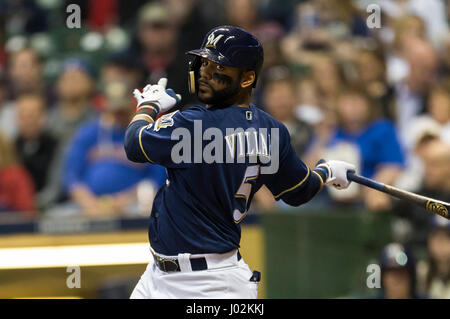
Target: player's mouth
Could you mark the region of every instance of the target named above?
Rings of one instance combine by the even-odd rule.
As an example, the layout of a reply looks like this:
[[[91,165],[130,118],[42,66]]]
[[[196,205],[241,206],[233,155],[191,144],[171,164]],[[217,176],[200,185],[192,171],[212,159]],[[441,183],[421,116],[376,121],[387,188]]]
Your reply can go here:
[[[212,90],[212,89],[211,85],[204,81],[200,80],[198,81],[199,85],[199,89],[203,90],[207,89]]]

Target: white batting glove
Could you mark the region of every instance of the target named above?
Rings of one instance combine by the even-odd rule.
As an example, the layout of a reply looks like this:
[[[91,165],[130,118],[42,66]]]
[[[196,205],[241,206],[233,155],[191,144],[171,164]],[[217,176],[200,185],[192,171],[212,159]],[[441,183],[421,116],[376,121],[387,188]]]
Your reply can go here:
[[[343,161],[333,160],[328,161],[320,162],[319,163],[316,168],[326,170],[327,174],[327,177],[324,183],[326,185],[332,185],[338,189],[345,189],[349,186],[351,182],[347,178],[347,172],[355,172],[356,170],[354,165]]]
[[[138,107],[144,104],[149,104],[157,106],[159,112],[163,112],[167,111],[176,105],[181,99],[181,95],[177,94],[171,89],[166,89],[167,82],[167,78],[161,78],[156,85],[146,85],[141,93],[137,88],[133,92],[134,97],[137,101]]]

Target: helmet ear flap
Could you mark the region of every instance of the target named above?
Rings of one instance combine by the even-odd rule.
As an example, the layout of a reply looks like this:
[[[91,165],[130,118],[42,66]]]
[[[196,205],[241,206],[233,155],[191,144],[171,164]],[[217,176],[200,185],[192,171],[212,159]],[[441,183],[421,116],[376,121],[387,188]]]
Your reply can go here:
[[[263,56],[260,61],[257,64],[254,70],[255,72],[255,79],[253,84],[253,88],[256,88],[256,85],[262,68],[263,60]]]
[[[191,94],[195,94],[196,92],[196,80],[195,71],[189,71],[188,74],[188,81],[189,91]]]
[[[189,92],[194,95],[197,91],[198,81],[198,74],[201,62],[199,57],[195,57],[194,59],[189,62],[188,75],[188,82]]]

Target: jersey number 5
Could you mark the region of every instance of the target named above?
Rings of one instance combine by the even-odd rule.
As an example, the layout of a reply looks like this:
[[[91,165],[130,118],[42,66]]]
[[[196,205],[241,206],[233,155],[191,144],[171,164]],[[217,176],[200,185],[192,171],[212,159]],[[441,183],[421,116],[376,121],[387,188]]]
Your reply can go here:
[[[252,184],[248,182],[258,178],[260,170],[260,165],[256,165],[247,167],[243,180],[237,192],[234,196],[235,198],[244,199],[245,201],[243,212],[236,208],[233,213],[233,216],[235,223],[239,223],[243,220],[247,213],[247,205],[249,197],[251,192]]]

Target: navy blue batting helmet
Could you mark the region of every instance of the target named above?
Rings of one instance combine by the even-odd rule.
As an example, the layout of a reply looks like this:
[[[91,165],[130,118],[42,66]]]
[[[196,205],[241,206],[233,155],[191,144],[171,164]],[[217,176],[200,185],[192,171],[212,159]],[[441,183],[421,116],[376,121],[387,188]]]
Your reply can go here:
[[[415,268],[415,261],[412,252],[408,248],[403,245],[399,243],[391,243],[384,247],[380,255],[380,265],[381,269],[400,268]]]
[[[402,269],[406,270],[409,274],[411,282],[410,291],[411,295],[414,296],[416,295],[416,262],[414,256],[412,252],[409,248],[402,244],[398,243],[390,243],[382,249],[379,260],[381,271],[381,277],[383,278],[387,270],[392,269]],[[383,284],[383,292],[385,288]]]
[[[200,49],[188,51],[187,54],[195,56],[189,67],[189,88],[191,93],[195,93],[197,88],[198,71],[201,65],[200,61],[202,57],[212,61],[221,65],[242,68],[255,71],[255,80],[252,87],[255,87],[257,78],[262,66],[264,55],[262,45],[253,35],[241,28],[233,26],[220,26],[214,28],[206,34]]]

